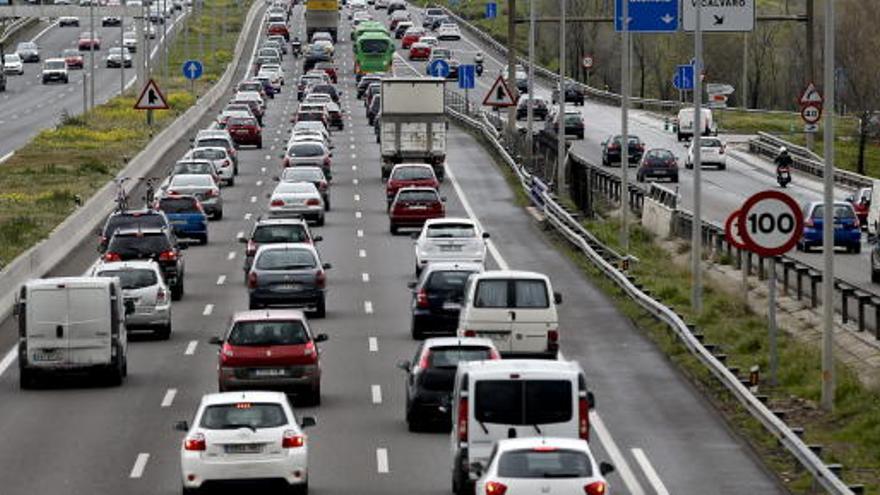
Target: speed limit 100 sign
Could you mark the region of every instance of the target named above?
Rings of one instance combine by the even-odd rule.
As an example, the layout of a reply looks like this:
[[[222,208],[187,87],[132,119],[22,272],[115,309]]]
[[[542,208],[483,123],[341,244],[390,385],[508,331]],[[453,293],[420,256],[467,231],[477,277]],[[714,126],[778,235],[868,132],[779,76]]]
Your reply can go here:
[[[756,194],[747,199],[739,211],[738,230],[747,249],[763,257],[776,256],[786,253],[796,245],[803,231],[803,218],[801,210],[796,201],[788,195],[780,191],[768,190]]]

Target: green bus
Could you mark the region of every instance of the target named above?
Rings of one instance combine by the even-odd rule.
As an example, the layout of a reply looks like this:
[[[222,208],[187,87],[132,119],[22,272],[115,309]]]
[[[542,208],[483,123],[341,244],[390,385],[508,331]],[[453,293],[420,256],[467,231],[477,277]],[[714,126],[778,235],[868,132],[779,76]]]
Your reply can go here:
[[[363,21],[352,30],[351,37],[352,41],[356,41],[361,34],[368,32],[376,32],[383,33],[390,37],[390,32],[380,21]]]
[[[354,43],[355,59],[355,71],[356,77],[359,81],[361,76],[368,73],[385,72],[391,72],[393,59],[395,52],[395,46],[393,41],[389,35],[382,32],[368,31],[360,34]]]

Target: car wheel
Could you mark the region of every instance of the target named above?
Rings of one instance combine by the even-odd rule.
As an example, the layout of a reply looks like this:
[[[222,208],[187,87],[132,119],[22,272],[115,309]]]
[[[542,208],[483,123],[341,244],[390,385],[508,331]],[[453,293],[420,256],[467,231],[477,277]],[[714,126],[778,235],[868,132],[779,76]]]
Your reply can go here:
[[[216,211],[214,215],[213,216],[214,220],[221,220],[223,217],[223,210],[221,209],[217,211]]]
[[[326,301],[323,296],[317,301],[316,308],[314,315],[315,318],[326,318]]]
[[[424,427],[421,421],[416,418],[409,412],[407,412],[406,419],[408,431],[413,433],[417,433],[423,431]]]
[[[325,198],[324,209],[325,211],[329,211],[330,209],[330,201],[328,197],[326,200]]]
[[[249,299],[249,309],[252,310],[260,309],[263,305],[259,303],[253,299]]]
[[[872,270],[871,275],[871,281],[874,283],[880,283],[880,271]]]
[[[316,221],[316,226],[324,226],[325,222],[325,218],[323,214],[321,214]]]
[[[172,329],[172,325],[170,321],[168,324],[163,326],[156,330],[155,334],[158,339],[163,340],[169,340],[171,335]]]
[[[307,495],[309,491],[308,481],[300,484],[291,485],[291,493],[295,495]]]
[[[233,177],[227,180],[227,184],[230,188],[231,187],[235,185],[235,181],[234,176]]]
[[[177,284],[171,288],[172,298],[173,301],[181,300],[184,293],[184,284],[182,279],[179,279]]]
[[[200,492],[197,490],[199,489],[182,486],[181,490],[181,494],[184,495],[194,495]]]
[[[389,226],[390,233],[395,236],[398,232],[398,227],[392,223]]]
[[[25,369],[20,369],[19,378],[19,385],[20,389],[24,390],[34,388],[36,385],[37,380],[33,372],[29,370]]]
[[[671,177],[671,182],[676,183],[680,182],[677,174]]]
[[[855,254],[860,254],[861,252],[861,244],[858,244],[854,246],[852,252]]]
[[[262,140],[260,140],[257,144],[257,146],[256,144],[257,149],[262,149],[263,147]]]
[[[414,321],[413,322],[411,326],[411,335],[414,340],[422,340],[425,338],[424,334],[416,325]]]
[[[198,241],[200,245],[204,245],[208,244],[208,234],[206,233],[198,237]]]

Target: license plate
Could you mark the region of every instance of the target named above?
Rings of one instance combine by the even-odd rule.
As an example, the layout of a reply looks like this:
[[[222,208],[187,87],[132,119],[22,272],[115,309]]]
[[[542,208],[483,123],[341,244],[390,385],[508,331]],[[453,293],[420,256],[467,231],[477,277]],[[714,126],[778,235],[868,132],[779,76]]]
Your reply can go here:
[[[38,350],[33,353],[33,360],[41,362],[53,361],[57,361],[61,359],[61,349],[45,349],[43,350]]]
[[[427,206],[421,205],[415,205],[407,207],[410,210],[426,210],[427,208]]]
[[[284,376],[286,373],[284,369],[258,369],[253,371],[254,376],[263,377],[273,377]]]
[[[303,286],[296,284],[280,284],[276,286],[277,289],[282,290],[296,291],[300,290]]]
[[[257,454],[262,452],[263,448],[263,444],[228,444],[224,446],[225,452],[229,454]]]
[[[461,246],[453,245],[441,245],[440,247],[440,251],[443,252],[454,252],[461,251]]]
[[[452,311],[460,311],[461,309],[461,305],[460,303],[450,302],[444,302],[442,306],[443,310]]]

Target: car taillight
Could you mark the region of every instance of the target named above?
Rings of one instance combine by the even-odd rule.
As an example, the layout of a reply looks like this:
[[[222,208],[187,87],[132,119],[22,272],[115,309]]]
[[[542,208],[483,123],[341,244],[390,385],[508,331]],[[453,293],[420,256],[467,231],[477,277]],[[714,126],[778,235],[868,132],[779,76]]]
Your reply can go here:
[[[548,330],[547,335],[547,349],[550,351],[557,351],[559,347],[559,343],[558,341],[559,337],[558,330],[552,329],[553,330]]]
[[[159,256],[159,261],[173,261],[177,260],[177,255],[175,251],[171,250],[167,250],[162,252]]]
[[[420,289],[417,293],[416,303],[416,307],[425,309],[430,307],[428,298],[425,289]]]
[[[854,218],[853,227],[855,229],[859,229],[860,227],[860,222],[857,217]]]
[[[197,201],[195,204],[199,212],[203,214],[205,213],[205,211],[202,204],[200,204],[202,203]]]
[[[464,332],[464,336],[467,337],[476,337],[476,332],[475,330],[467,329]]]
[[[719,149],[719,154],[724,154],[726,150],[726,146],[724,145],[722,145]]]
[[[458,438],[460,442],[468,442],[468,417],[469,413],[468,404],[468,399],[464,397],[459,399],[458,415],[457,419],[458,427]]]
[[[489,352],[489,356],[490,360],[497,360],[501,359],[500,353],[495,349],[490,349]]]
[[[609,149],[613,149],[615,150],[620,148],[620,145],[616,143],[610,143],[608,146]]]
[[[179,192],[175,190],[170,190],[166,193],[168,193],[168,195],[179,195]]]
[[[248,276],[248,287],[252,289],[256,288],[257,286],[258,280],[257,276],[255,272],[250,272]]]
[[[584,490],[586,495],[604,495],[606,492],[606,483],[599,481],[597,481],[584,486]]]
[[[206,197],[212,197],[219,196],[219,191],[214,189],[210,189],[205,193]]]
[[[200,433],[198,433],[186,438],[184,442],[184,449],[188,451],[206,451],[206,441],[204,435]]]
[[[270,206],[275,207],[285,206],[284,205],[284,201],[280,199],[275,199],[271,201]]]
[[[306,200],[305,205],[310,206],[315,206],[320,205],[320,200],[315,198],[311,198]]]
[[[326,276],[323,270],[316,273],[315,280],[316,286],[320,288],[324,288],[326,283]]]
[[[306,442],[306,437],[291,430],[288,430],[283,433],[282,446],[284,448],[296,448],[303,447]]]
[[[104,261],[112,262],[117,261],[121,261],[121,258],[119,254],[114,252],[109,252],[104,255]]]
[[[485,486],[485,495],[505,495],[507,488],[507,486],[499,482],[493,481],[488,481]]]
[[[157,302],[162,303],[166,302],[167,300],[167,292],[162,288],[160,288],[157,292],[156,298]]]
[[[251,256],[252,256],[256,253],[257,247],[256,243],[253,240],[249,240],[247,244],[246,251],[246,255]]]
[[[325,181],[321,181],[319,184],[319,190],[324,191],[327,189],[328,185],[329,184]]]
[[[579,415],[578,424],[579,434],[579,438],[586,440],[589,440],[589,405],[586,397],[580,397],[578,405]]]

